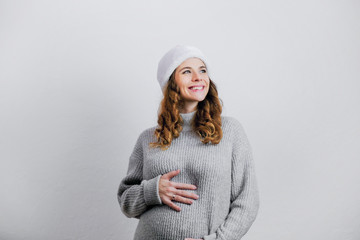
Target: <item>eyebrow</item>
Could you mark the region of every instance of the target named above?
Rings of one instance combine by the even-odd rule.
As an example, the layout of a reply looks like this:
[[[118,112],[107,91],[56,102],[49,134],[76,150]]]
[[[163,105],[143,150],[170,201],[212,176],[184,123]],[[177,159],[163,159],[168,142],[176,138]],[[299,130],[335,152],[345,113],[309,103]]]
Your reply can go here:
[[[192,68],[187,66],[185,67],[184,67],[178,71],[181,71],[185,69],[190,69]],[[198,68],[200,69],[205,68],[205,69],[207,68],[203,65]]]

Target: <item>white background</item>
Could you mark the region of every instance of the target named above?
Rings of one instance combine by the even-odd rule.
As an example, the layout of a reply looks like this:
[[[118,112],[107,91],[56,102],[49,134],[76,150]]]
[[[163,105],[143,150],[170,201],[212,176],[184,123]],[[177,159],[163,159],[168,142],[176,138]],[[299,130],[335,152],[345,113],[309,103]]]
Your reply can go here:
[[[220,97],[224,103],[223,115],[236,117],[243,125],[253,149],[260,194],[261,207],[257,218],[244,240],[360,240],[360,107],[360,2],[355,0],[249,1],[118,1],[71,0],[59,1],[0,1],[0,240],[99,240],[132,239],[138,219],[127,219],[121,212],[116,195],[119,183],[126,174],[129,157],[139,133],[146,128],[156,125],[157,111],[162,96],[156,77],[157,63],[166,51],[178,44],[189,44],[200,48],[209,58],[212,77],[217,84]]]

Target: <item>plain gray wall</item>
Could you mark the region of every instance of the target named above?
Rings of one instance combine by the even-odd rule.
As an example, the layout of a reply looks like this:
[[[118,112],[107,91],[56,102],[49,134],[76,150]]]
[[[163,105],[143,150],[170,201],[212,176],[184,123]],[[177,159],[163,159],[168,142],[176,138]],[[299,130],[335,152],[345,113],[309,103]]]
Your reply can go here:
[[[155,125],[161,94],[156,78],[157,63],[164,53],[177,44],[190,44],[198,47],[209,57],[213,79],[218,85],[220,98],[224,101],[224,115],[236,117],[243,125],[253,148],[260,193],[261,204],[258,217],[244,239],[249,240],[269,239],[274,240],[360,240],[360,110],[360,3],[354,0],[250,1],[109,1],[80,0],[76,1],[9,1],[0,0],[0,239],[13,240],[100,240],[131,239],[138,220],[126,218],[121,212],[116,197],[118,185],[126,173],[130,154],[141,131]]]

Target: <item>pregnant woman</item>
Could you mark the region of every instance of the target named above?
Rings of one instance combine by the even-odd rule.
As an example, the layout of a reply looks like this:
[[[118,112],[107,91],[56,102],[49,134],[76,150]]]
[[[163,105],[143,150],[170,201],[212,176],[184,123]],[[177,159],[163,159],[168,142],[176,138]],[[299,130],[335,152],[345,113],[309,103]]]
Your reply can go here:
[[[221,240],[230,240],[241,239],[247,232],[257,216],[259,205],[259,196],[251,147],[242,125],[236,118],[221,115],[222,109],[216,86],[209,76],[209,68],[206,58],[200,50],[191,46],[178,45],[167,52],[159,62],[157,76],[164,95],[158,115],[158,125],[143,131],[138,138],[129,160],[127,175],[122,179],[118,191],[118,200],[122,211],[127,217],[139,219],[135,234],[134,240]]]

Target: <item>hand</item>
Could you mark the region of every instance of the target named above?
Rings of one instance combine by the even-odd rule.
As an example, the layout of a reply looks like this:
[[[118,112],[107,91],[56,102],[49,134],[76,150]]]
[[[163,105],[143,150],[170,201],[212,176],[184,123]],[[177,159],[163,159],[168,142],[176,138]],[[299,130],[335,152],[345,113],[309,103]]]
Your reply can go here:
[[[174,182],[170,181],[170,179],[179,174],[181,170],[175,170],[177,171],[172,171],[165,174],[161,176],[159,184],[159,194],[162,201],[165,204],[177,211],[181,211],[181,208],[172,202],[172,200],[188,204],[192,204],[194,202],[188,198],[198,199],[199,196],[193,193],[186,191],[177,189],[186,189],[195,190],[196,186],[191,184],[179,183]],[[173,199],[173,195],[175,195],[175,199]]]

